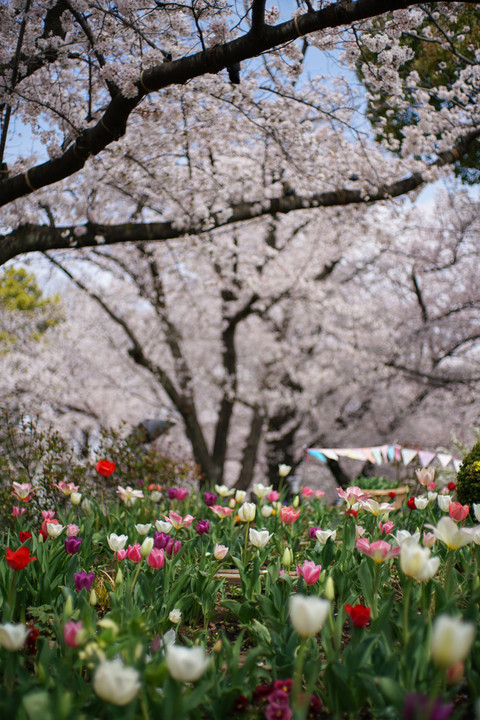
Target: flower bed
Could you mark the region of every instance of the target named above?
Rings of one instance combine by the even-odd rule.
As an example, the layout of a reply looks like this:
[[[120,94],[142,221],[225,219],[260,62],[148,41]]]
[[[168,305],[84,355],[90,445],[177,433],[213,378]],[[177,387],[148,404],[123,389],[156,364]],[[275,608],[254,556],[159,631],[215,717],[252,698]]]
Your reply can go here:
[[[116,500],[101,502],[102,493],[87,498],[73,482],[56,482],[59,504],[27,522],[23,512],[37,492],[29,483],[13,483],[14,526],[3,533],[4,554],[0,562],[1,613],[0,654],[3,689],[0,702],[3,717],[36,720],[52,718],[113,718],[179,720],[190,718],[353,718],[472,718],[480,689],[480,639],[476,635],[480,596],[480,528],[475,524],[480,508],[463,506],[421,473],[418,491],[400,508],[378,501],[356,487],[339,491],[342,507],[326,507],[320,494],[305,488],[289,506],[273,489],[254,485],[254,502],[248,502],[245,493],[221,486],[201,496],[182,488],[161,489],[158,483],[144,489],[119,486]],[[98,464],[99,486],[116,471],[112,463]]]

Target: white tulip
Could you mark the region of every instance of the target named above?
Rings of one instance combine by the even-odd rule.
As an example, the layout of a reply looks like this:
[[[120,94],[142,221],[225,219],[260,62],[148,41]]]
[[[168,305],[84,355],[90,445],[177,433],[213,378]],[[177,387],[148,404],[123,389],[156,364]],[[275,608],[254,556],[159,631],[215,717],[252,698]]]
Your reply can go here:
[[[117,552],[125,547],[125,545],[128,540],[128,535],[119,535],[112,533],[108,538],[107,536],[107,541],[109,546],[112,551]]]
[[[449,511],[449,507],[451,500],[451,496],[449,495],[440,495],[440,493],[437,497],[437,502],[439,507],[443,512],[447,512]]]
[[[253,493],[260,499],[261,499],[266,496],[272,491],[273,487],[272,485],[266,486],[265,486],[261,483],[254,483],[253,486]]]
[[[173,527],[171,523],[166,521],[161,521],[157,519],[156,521],[155,519],[155,526],[158,532],[162,532],[168,534],[169,534]]]
[[[70,499],[73,505],[79,505],[81,501],[82,497],[82,494],[78,492],[72,492],[70,496]]]
[[[177,608],[170,611],[169,615],[169,619],[173,624],[177,624],[180,622],[182,615],[181,611]]]
[[[181,682],[193,682],[200,678],[207,668],[210,661],[202,647],[196,646],[188,648],[175,645],[169,645],[166,649],[166,661],[169,672],[174,679]]]
[[[478,522],[480,522],[480,502],[479,504],[473,503],[473,509],[475,517]]]
[[[469,653],[475,638],[476,629],[473,623],[463,621],[459,618],[443,614],[436,617],[433,623],[433,628],[431,640],[431,656],[434,664],[443,669],[447,669],[459,662],[463,661]]]
[[[324,530],[318,529],[315,534],[317,539],[320,544],[324,545],[330,537],[334,542],[336,538],[336,530]]]
[[[151,537],[146,537],[141,545],[140,551],[141,555],[143,558],[147,558],[151,552],[153,548],[154,544],[154,539]]]
[[[59,536],[62,532],[64,530],[64,526],[59,524],[47,522],[47,533],[50,537],[55,538],[59,537]]]
[[[422,510],[426,508],[429,502],[428,498],[426,497],[415,497],[414,500],[415,505],[416,509]]]
[[[401,529],[396,532],[396,534],[392,536],[395,538],[397,545],[402,546],[409,543],[418,544],[420,539],[420,532],[416,532],[412,535],[409,531]]]
[[[226,485],[222,484],[223,485],[215,485],[215,490],[217,494],[224,498],[232,495],[236,492],[235,489],[229,489]]]
[[[30,630],[23,624],[17,624],[8,623],[0,625],[0,645],[9,651],[15,651],[20,650],[23,646]]]
[[[237,490],[235,494],[235,502],[238,503],[243,503],[247,494],[246,491],[242,490]]]
[[[440,558],[437,557],[431,558],[430,549],[413,543],[407,543],[402,546],[400,556],[400,565],[404,574],[417,580],[423,582],[430,580],[437,572],[440,564]]]
[[[455,550],[475,540],[475,528],[460,528],[448,515],[441,518],[436,527],[428,524],[424,527],[431,528],[437,539],[446,544],[450,549]]]
[[[150,530],[151,526],[151,522],[146,524],[136,524],[135,527],[136,530],[139,535],[147,535]]]
[[[238,518],[243,522],[252,522],[255,520],[256,510],[256,505],[253,503],[244,503],[238,510]]]
[[[259,531],[253,528],[250,528],[249,533],[249,539],[251,544],[258,548],[264,547],[269,541],[272,535],[267,530],[263,530]]]
[[[103,660],[97,667],[94,674],[93,683],[93,687],[95,692],[100,698],[118,706],[122,706],[126,705],[133,700],[141,688],[140,675],[136,668],[125,666],[121,659],[115,659],[113,660]]]
[[[283,478],[287,476],[290,472],[292,468],[292,467],[286,464],[279,464],[278,469],[278,473],[281,478]]]
[[[263,517],[267,518],[271,516],[274,510],[273,506],[267,505],[263,505],[261,509],[261,513]]]
[[[314,596],[306,596],[298,594],[290,596],[289,609],[291,623],[298,634],[303,637],[313,636],[321,630],[328,616],[330,604],[328,600]]]

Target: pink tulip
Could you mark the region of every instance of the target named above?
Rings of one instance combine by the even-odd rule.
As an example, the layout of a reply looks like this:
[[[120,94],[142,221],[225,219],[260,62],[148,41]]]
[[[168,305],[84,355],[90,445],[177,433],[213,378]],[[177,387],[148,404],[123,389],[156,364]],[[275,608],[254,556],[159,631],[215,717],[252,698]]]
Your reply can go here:
[[[337,493],[340,498],[344,499],[349,506],[355,505],[357,503],[361,500],[365,500],[371,497],[370,495],[362,490],[357,486],[351,486],[345,490],[341,488],[337,488]]]
[[[12,514],[14,517],[18,517],[24,514],[26,510],[25,508],[21,508],[18,506],[13,506],[12,510]]]
[[[277,491],[273,490],[268,494],[267,499],[270,502],[274,502],[278,501],[280,497],[280,493]]]
[[[311,497],[314,495],[314,491],[308,486],[306,486],[301,489],[301,492],[304,497]]]
[[[235,511],[231,508],[226,507],[219,505],[212,505],[214,506],[210,506],[210,508],[215,514],[221,518],[223,518],[227,517],[233,513]]]
[[[312,561],[305,561],[302,568],[298,563],[297,566],[297,572],[298,576],[303,578],[305,582],[308,586],[312,585],[318,581],[322,569],[322,565],[317,565]]]
[[[385,541],[381,540],[370,543],[366,538],[360,538],[356,540],[356,548],[371,558],[378,564],[379,564],[388,559],[396,557],[400,554],[401,546],[393,547]]]
[[[184,500],[187,496],[188,494],[188,490],[183,488],[177,488],[176,491],[176,499],[182,501],[180,500]]]
[[[141,551],[141,547],[140,543],[135,543],[133,546],[129,545],[127,551],[127,556],[132,562],[137,563],[141,561],[142,559]]]
[[[51,510],[42,510],[41,513],[42,518],[47,521],[51,521],[54,520],[55,516],[55,511]]]
[[[163,515],[166,521],[170,523],[177,530],[183,527],[189,527],[195,518],[190,515],[186,515],[184,518],[174,511],[171,511],[169,515]]]
[[[121,561],[125,559],[127,556],[127,550],[123,549],[120,549],[114,553],[114,556],[117,561]]]
[[[381,533],[383,532],[387,535],[391,532],[394,526],[394,525],[393,521],[388,521],[384,523],[383,524],[380,520],[379,523],[379,528]]]
[[[66,534],[68,537],[72,537],[77,536],[80,531],[80,528],[75,524],[68,524],[66,530]]]
[[[227,554],[229,549],[227,546],[220,544],[216,544],[214,549],[214,553],[213,553],[216,560],[219,561],[223,560]]]
[[[448,511],[450,516],[453,520],[460,521],[465,519],[469,513],[469,505],[462,505],[458,502],[450,502]]]
[[[280,511],[280,520],[286,524],[291,524],[295,522],[298,518],[300,514],[300,510],[296,510],[291,506],[283,506]]]
[[[69,620],[64,627],[64,640],[66,645],[73,648],[77,648],[81,645],[80,638],[80,634],[83,630],[83,626],[81,621],[75,622],[73,620]]]
[[[165,562],[165,553],[163,549],[153,548],[149,555],[148,554],[147,560],[148,564],[154,569],[161,569]]]

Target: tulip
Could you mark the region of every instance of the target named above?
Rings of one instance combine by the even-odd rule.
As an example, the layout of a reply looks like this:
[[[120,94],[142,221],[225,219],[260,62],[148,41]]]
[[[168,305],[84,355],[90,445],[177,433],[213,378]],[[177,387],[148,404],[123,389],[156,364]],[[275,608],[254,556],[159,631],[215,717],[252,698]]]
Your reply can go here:
[[[418,544],[420,539],[420,532],[416,532],[412,535],[409,531],[401,529],[397,531],[394,537],[397,543],[397,545],[402,546],[407,543]]]
[[[123,549],[128,539],[128,535],[119,535],[112,533],[107,539],[108,544],[111,550],[117,552]]]
[[[22,544],[32,538],[32,534],[28,531],[19,531],[19,539]]]
[[[167,493],[169,499],[172,500],[177,498],[177,489],[172,487],[169,487]]]
[[[94,581],[95,577],[94,572],[88,573],[83,571],[78,573],[74,573],[74,581],[76,590],[79,592],[83,589],[90,591]]]
[[[243,522],[252,522],[255,520],[256,510],[256,505],[253,503],[245,503],[238,509],[238,518]]]
[[[65,539],[65,549],[66,553],[72,555],[76,554],[79,550],[82,542],[82,538],[74,536],[70,536]]]
[[[273,507],[269,505],[263,505],[261,508],[261,515],[265,518],[267,518],[271,516],[274,511]]]
[[[75,622],[73,620],[69,620],[64,627],[64,640],[66,645],[73,648],[79,648],[83,643],[85,635],[83,625],[81,621]]]
[[[210,524],[208,520],[199,520],[196,526],[196,532],[200,535],[208,533],[210,529]]]
[[[455,550],[475,540],[473,531],[475,528],[459,528],[456,524],[450,517],[444,516],[439,520],[437,527],[430,525],[425,525],[432,530],[438,540],[446,544],[450,549]]]
[[[430,558],[430,549],[413,543],[407,543],[401,547],[400,560],[400,566],[404,574],[421,582],[425,582],[431,579],[437,573],[440,563],[440,557]]]
[[[97,462],[96,471],[103,477],[107,477],[113,474],[115,467],[115,463],[107,460],[101,460]]]
[[[254,483],[253,486],[253,493],[260,499],[261,499],[266,496],[272,491],[273,487],[272,485],[266,486],[265,486],[261,483]]]
[[[309,486],[303,486],[305,487],[301,488],[301,492],[304,497],[310,497],[314,496],[315,493],[314,492]]]
[[[283,506],[280,511],[280,520],[286,524],[292,524],[298,519],[300,514],[300,510],[296,510],[291,506]]]
[[[448,512],[449,510],[449,506],[451,502],[451,496],[449,495],[438,495],[437,500],[438,505],[440,509],[444,512]]]
[[[177,488],[176,497],[176,499],[180,501],[184,500],[187,496],[188,494],[188,490],[184,488]]]
[[[59,489],[64,495],[69,496],[74,492],[78,491],[79,486],[78,486],[71,482],[67,483],[63,481],[59,481],[58,485],[54,483],[52,484]]]
[[[434,700],[430,697],[417,694],[409,694],[406,697],[402,715],[403,720],[449,720],[452,714],[454,707],[453,703],[444,704],[439,697]]]
[[[277,502],[280,498],[280,493],[277,491],[273,490],[268,494],[267,499],[270,503]]]
[[[217,498],[217,494],[215,493],[205,492],[204,495],[205,504],[210,507],[216,503]]]
[[[150,530],[151,526],[151,523],[142,524],[138,523],[139,524],[135,524],[135,528],[138,534],[142,536],[147,535]]]
[[[220,544],[216,544],[214,550],[214,558],[218,561],[220,561],[224,559],[227,554],[229,549],[227,546]]]
[[[78,492],[72,492],[70,496],[71,503],[76,506],[80,504],[82,498],[82,494]]]
[[[55,538],[59,537],[59,536],[62,532],[64,530],[64,526],[60,525],[61,524],[51,522],[47,522],[46,529],[47,529],[47,533],[50,537]]]
[[[303,578],[308,587],[309,586],[315,584],[318,580],[322,569],[322,565],[317,565],[312,561],[304,561],[302,568],[298,563],[296,567],[298,576]]]
[[[183,517],[177,513],[172,510],[169,515],[164,515],[165,520],[171,524],[176,530],[180,529],[183,527],[189,527],[195,518],[189,514]]]
[[[330,537],[333,543],[336,538],[336,530],[323,530],[320,528],[318,528],[315,533],[315,536],[318,542],[323,545],[325,544]]]
[[[175,645],[168,645],[166,649],[166,663],[171,676],[176,680],[182,682],[193,682],[199,679],[208,667],[210,661],[203,648],[199,646],[189,647],[183,647]]]
[[[26,509],[18,506],[13,506],[12,509],[12,515],[15,517],[19,517],[25,513],[26,511]]]
[[[424,546],[431,549],[435,543],[436,539],[436,537],[434,533],[428,532],[424,532],[423,535],[422,541]]]
[[[473,503],[473,509],[475,517],[478,522],[480,522],[480,503],[476,504],[477,503]]]
[[[370,497],[369,499],[361,501],[361,507],[366,510],[372,514],[376,517],[383,515],[395,509],[395,507],[393,504],[385,503],[380,503]]]
[[[74,537],[79,535],[80,529],[76,524],[68,524],[66,529],[66,533],[67,537]]]
[[[166,546],[165,547],[165,551],[169,556],[176,555],[180,550],[182,545],[181,541],[175,541],[175,539],[174,538],[170,538]]]
[[[370,544],[368,540],[363,538],[361,538],[356,540],[356,548],[371,558],[378,564],[379,564],[391,558],[399,555],[401,550],[400,546],[393,547],[387,542],[380,540]]]
[[[326,598],[330,601],[333,601],[335,597],[335,589],[333,580],[331,576],[328,576],[325,585],[324,594]]]
[[[278,473],[281,478],[283,478],[287,476],[290,472],[292,468],[292,467],[286,464],[279,464],[278,467]]]
[[[156,521],[155,519],[155,525],[158,532],[161,533],[168,534],[171,530],[173,526],[170,522],[161,521],[157,519]]]
[[[238,503],[243,503],[245,499],[247,494],[245,490],[236,490],[235,495],[235,502]]]
[[[19,650],[24,646],[29,630],[24,624],[5,623],[0,625],[0,646],[11,652]]]
[[[288,569],[291,565],[293,562],[293,553],[291,549],[292,548],[286,547],[285,548],[283,552],[281,561],[283,566],[284,567]]]
[[[393,521],[388,521],[384,523],[383,524],[380,520],[379,523],[379,530],[387,535],[390,534],[394,526],[394,525]]]
[[[151,552],[154,546],[154,539],[150,537],[146,537],[142,543],[140,549],[141,556],[144,558],[147,558]]]
[[[230,489],[225,485],[221,484],[223,485],[215,485],[215,490],[217,494],[224,498],[234,494],[235,493],[235,489]]]
[[[182,615],[181,611],[177,608],[178,609],[173,609],[169,614],[169,619],[173,624],[177,624],[180,622]]]
[[[6,562],[8,566],[12,569],[17,571],[25,569],[29,563],[36,560],[38,558],[30,556],[30,549],[22,545],[17,551],[13,551],[7,547],[6,552]]]
[[[269,541],[272,535],[266,530],[259,531],[250,527],[249,534],[249,539],[251,544],[258,548],[264,547]]]
[[[473,623],[463,621],[459,618],[443,614],[436,617],[433,623],[433,628],[430,647],[432,660],[436,666],[443,669],[447,669],[458,663],[463,661],[469,653],[475,639],[476,629]]]
[[[128,559],[135,563],[140,562],[142,558],[141,549],[140,543],[135,543],[133,546],[129,544],[127,551],[127,555]]]
[[[371,611],[370,607],[359,604],[354,606],[347,604],[344,609],[351,619],[353,626],[359,628],[365,628],[370,621]]]
[[[209,507],[215,514],[221,518],[224,518],[229,516],[235,511],[231,508],[230,508],[218,505],[213,505]]]
[[[416,470],[416,474],[418,482],[423,486],[427,486],[433,482],[435,474],[435,470],[432,468],[428,468],[424,467]]]
[[[339,497],[346,501],[347,505],[352,506],[359,502],[360,500],[364,500],[369,499],[370,495],[362,490],[357,486],[351,486],[345,490],[342,488],[337,488],[337,493]]]
[[[429,502],[428,498],[424,497],[415,497],[415,505],[416,509],[421,510],[425,509],[427,506]]]
[[[14,481],[12,482],[13,489],[13,494],[19,499],[27,503],[31,498],[35,490],[31,483],[18,483]]]
[[[163,567],[165,560],[165,551],[162,549],[153,548],[147,558],[147,563],[154,569],[160,569]]]
[[[135,490],[130,486],[123,488],[122,486],[118,486],[117,491],[125,505],[129,507],[135,503],[137,499],[141,499],[144,497],[142,490]]]
[[[469,512],[469,505],[463,505],[458,502],[450,502],[448,510],[449,514],[452,519],[458,521],[462,521],[468,516]]]
[[[127,550],[125,549],[121,549],[114,553],[114,556],[116,560],[120,562],[121,561],[125,560],[127,556]]]
[[[161,497],[161,492],[157,490],[153,490],[151,493],[150,498],[152,501],[152,502],[156,503],[160,501]]]
[[[93,687],[96,694],[102,699],[118,706],[124,706],[131,702],[137,695],[141,687],[139,671],[131,667],[125,666],[121,659],[117,659],[111,660],[103,660],[97,667],[94,674],[93,683]]]
[[[314,596],[306,596],[298,594],[290,597],[289,606],[289,610],[291,622],[297,633],[302,637],[307,637],[312,636],[321,630],[328,616],[330,605],[328,600]]]

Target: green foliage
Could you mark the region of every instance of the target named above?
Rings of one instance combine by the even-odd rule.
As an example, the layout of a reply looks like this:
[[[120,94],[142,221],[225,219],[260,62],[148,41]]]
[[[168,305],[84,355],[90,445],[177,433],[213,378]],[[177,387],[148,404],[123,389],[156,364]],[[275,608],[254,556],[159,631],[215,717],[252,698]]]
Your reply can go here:
[[[405,34],[399,44],[412,50],[412,58],[403,64],[399,71],[401,79],[405,81],[412,72],[417,73],[417,87],[413,87],[407,82],[402,82],[402,94],[407,103],[407,108],[394,108],[390,105],[388,91],[378,91],[362,68],[364,62],[376,72],[382,65],[381,53],[372,51],[362,44],[362,61],[357,64],[357,75],[371,95],[367,104],[367,115],[375,130],[377,141],[388,140],[394,150],[400,154],[400,145],[405,127],[418,125],[419,119],[419,110],[425,99],[425,93],[419,101],[417,88],[423,89],[428,93],[428,103],[437,111],[460,105],[461,100],[455,96],[446,97],[440,88],[450,91],[466,65],[475,61],[475,52],[480,46],[480,16],[476,7],[469,5],[461,6],[454,22],[441,11],[440,3],[434,3],[430,14],[415,33]],[[473,184],[480,182],[480,143],[476,141],[467,153],[455,165],[455,173],[464,183]],[[381,33],[385,20],[380,18],[376,23],[376,28]],[[391,15],[387,15],[385,19],[391,19]],[[473,87],[470,93],[476,93]]]
[[[471,505],[474,503],[480,503],[480,440],[473,447],[469,453],[465,457],[457,475],[457,498],[460,503]]]
[[[58,295],[45,298],[36,281],[35,275],[20,267],[9,267],[0,274],[0,322],[5,326],[0,328],[0,347],[9,347],[19,339],[19,328],[25,326],[27,330],[27,337],[34,340],[40,339],[49,328],[55,325],[60,321],[59,306],[60,299]],[[15,329],[11,327],[12,322],[3,322],[3,319],[12,315],[15,317],[13,324]]]

